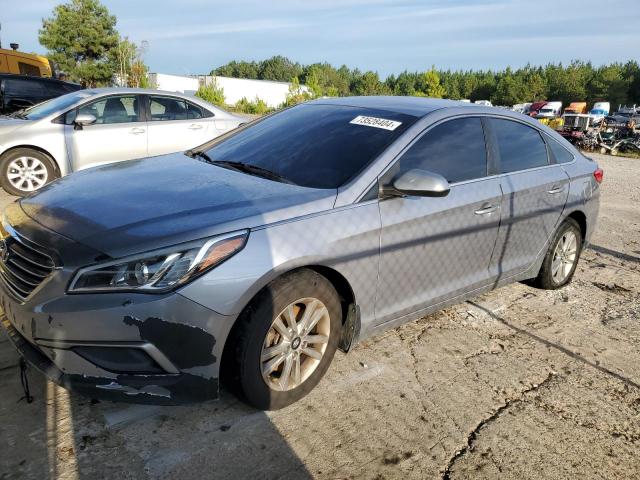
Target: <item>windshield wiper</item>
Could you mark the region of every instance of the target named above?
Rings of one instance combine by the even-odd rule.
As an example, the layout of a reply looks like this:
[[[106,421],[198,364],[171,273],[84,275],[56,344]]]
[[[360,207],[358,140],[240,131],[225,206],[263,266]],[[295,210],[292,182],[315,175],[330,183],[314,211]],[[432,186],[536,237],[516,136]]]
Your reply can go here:
[[[218,166],[231,168],[241,172],[289,184],[295,185],[296,183],[281,175],[265,168],[254,165],[241,162],[216,160],[211,160],[211,163]]]
[[[232,161],[214,160],[209,157],[205,152],[190,150],[184,153],[193,158],[198,157],[210,164],[238,171],[240,172],[289,184],[296,185],[296,183],[285,177],[273,171],[257,166],[241,162]]]
[[[196,158],[198,157],[202,159],[208,163],[212,163],[213,161],[205,152],[201,151],[196,151],[191,149],[184,152],[184,153],[191,158]]]

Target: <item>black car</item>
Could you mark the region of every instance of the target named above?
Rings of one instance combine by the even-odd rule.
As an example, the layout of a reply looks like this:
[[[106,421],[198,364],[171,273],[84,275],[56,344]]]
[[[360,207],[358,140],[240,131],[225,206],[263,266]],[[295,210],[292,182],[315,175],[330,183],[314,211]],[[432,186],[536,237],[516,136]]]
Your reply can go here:
[[[20,75],[6,74],[0,74],[0,114],[7,114],[74,91],[82,89],[80,85],[49,78]]]

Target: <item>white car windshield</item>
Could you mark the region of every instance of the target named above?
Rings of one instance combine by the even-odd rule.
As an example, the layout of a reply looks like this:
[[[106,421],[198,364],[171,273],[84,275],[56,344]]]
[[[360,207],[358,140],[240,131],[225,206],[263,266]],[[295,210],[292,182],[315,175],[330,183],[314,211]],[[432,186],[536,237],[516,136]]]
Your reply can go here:
[[[30,120],[38,120],[58,112],[62,113],[65,110],[83,99],[91,96],[90,92],[82,91],[77,91],[51,99],[31,107],[21,112],[20,117]]]

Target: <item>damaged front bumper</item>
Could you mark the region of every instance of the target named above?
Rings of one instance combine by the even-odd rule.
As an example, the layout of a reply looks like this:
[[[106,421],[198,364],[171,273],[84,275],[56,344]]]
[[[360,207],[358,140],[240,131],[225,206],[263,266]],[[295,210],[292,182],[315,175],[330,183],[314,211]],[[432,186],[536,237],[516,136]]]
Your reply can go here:
[[[142,302],[143,308],[148,314],[141,315],[141,307],[125,301],[101,311],[52,312],[45,307],[44,312],[25,311],[24,306],[12,304],[0,286],[0,301],[3,310],[0,314],[0,323],[14,346],[26,361],[52,381],[66,388],[94,398],[138,403],[177,404],[196,402],[217,398],[220,357],[233,319],[219,315],[176,294],[155,306],[164,311],[169,320],[163,320],[156,308],[152,308],[156,302]],[[139,351],[148,358],[154,370],[147,372],[139,372],[140,362],[131,366],[129,356],[123,354],[132,350]],[[92,357],[85,352],[89,347],[111,352],[109,356]],[[208,328],[173,322],[174,314],[194,323],[208,324]],[[167,309],[175,313],[167,316]]]
[[[93,398],[105,400],[164,405],[173,405],[200,401],[218,398],[218,379],[214,377],[210,378],[205,378],[186,373],[147,376],[139,375],[132,375],[102,376],[73,373],[65,373],[56,365],[36,346],[27,341],[9,321],[5,314],[0,314],[0,323],[5,330],[12,344],[29,365],[33,367],[54,383],[74,392]]]
[[[140,403],[179,404],[217,398],[220,362],[226,339],[236,317],[222,315],[175,292],[160,294],[127,293],[67,294],[66,287],[77,268],[101,255],[22,218],[19,232],[13,231],[18,241],[51,253],[55,266],[49,275],[24,298],[19,298],[6,282],[4,260],[0,258],[0,322],[13,344],[26,361],[54,382],[66,388],[94,398]]]

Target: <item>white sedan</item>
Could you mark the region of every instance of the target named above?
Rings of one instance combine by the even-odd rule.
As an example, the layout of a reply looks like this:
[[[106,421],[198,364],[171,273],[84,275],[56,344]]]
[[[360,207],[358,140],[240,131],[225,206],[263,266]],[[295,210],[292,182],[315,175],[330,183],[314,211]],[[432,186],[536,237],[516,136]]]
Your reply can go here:
[[[0,117],[0,184],[8,193],[21,196],[37,190],[56,178],[83,169],[107,163],[155,156],[191,149],[235,128],[247,121],[196,97],[148,89],[104,88],[83,90],[58,97],[7,117]]]

